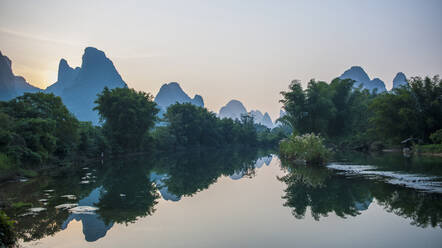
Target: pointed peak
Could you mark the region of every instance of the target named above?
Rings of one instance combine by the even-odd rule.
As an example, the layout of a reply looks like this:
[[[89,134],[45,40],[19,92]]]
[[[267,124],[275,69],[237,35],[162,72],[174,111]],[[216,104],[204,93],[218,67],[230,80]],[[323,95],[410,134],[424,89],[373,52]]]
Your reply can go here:
[[[352,66],[352,67],[344,72],[340,77],[340,79],[351,79],[358,82],[362,83],[370,81],[370,79],[368,75],[361,66]]]
[[[107,58],[104,52],[93,47],[86,47],[84,51],[84,53],[82,57],[82,68],[86,67],[92,64],[98,64],[107,63],[112,64],[112,68],[113,67],[113,63]]]
[[[196,94],[192,100],[193,104],[201,107],[204,107],[204,101],[201,95]]]
[[[59,72],[61,68],[71,68],[68,63],[63,57],[61,60],[60,58],[59,67]]]
[[[103,51],[96,49],[98,48],[92,47],[86,47],[84,51],[84,54],[93,54],[105,56],[105,53]]]
[[[393,80],[393,88],[397,88],[404,85],[407,85],[408,83],[407,79],[404,73],[400,72],[398,73],[397,73]]]
[[[2,54],[0,50],[0,58],[3,58],[8,66],[9,66],[10,69],[12,65],[12,64],[11,60],[5,55]]]
[[[393,80],[394,81],[398,81],[398,80],[402,81],[406,81],[406,75],[402,72],[398,72]]]

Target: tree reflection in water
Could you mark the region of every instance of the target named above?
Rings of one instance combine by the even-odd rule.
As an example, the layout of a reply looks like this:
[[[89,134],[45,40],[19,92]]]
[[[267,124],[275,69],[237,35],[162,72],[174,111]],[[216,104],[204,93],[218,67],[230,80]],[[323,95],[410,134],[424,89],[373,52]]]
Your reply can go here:
[[[14,183],[0,190],[0,198],[8,202],[14,202],[21,201],[33,204],[33,207],[42,207],[46,209],[42,212],[26,215],[26,209],[17,209],[10,207],[6,209],[7,213],[17,221],[16,230],[20,239],[27,241],[37,240],[65,229],[72,220],[82,221],[83,231],[86,240],[92,242],[104,237],[109,229],[116,223],[133,223],[138,219],[154,214],[156,206],[160,197],[175,200],[179,200],[183,196],[192,196],[198,192],[206,189],[221,176],[228,176],[238,173],[242,176],[250,177],[254,176],[255,166],[259,161],[259,166],[270,161],[267,155],[263,161],[257,159],[261,156],[269,154],[253,149],[230,149],[226,150],[206,149],[184,150],[175,154],[152,154],[144,156],[137,156],[113,159],[104,163],[91,164],[83,168],[73,168],[55,172],[50,176],[45,176],[23,183]],[[71,213],[66,209],[55,207],[61,204],[75,204],[97,208],[95,212],[77,213]]]
[[[402,217],[412,219],[411,224],[421,227],[442,227],[442,195],[435,193],[423,192],[398,185],[389,184],[383,181],[365,178],[361,176],[346,176],[324,167],[316,167],[312,166],[296,165],[286,161],[282,161],[282,166],[287,171],[287,175],[277,178],[287,185],[284,196],[282,197],[285,201],[284,206],[291,208],[293,216],[299,219],[304,217],[309,206],[313,219],[318,220],[333,212],[338,216],[344,218],[361,214],[361,212],[367,209],[374,199],[388,211]]]

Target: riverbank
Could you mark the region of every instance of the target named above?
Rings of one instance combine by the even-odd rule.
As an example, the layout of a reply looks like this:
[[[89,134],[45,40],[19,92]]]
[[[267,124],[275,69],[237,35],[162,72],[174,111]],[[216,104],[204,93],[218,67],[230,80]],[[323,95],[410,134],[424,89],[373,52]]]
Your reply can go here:
[[[415,145],[413,149],[416,154],[428,156],[433,156],[442,157],[442,144],[429,144],[425,145]]]

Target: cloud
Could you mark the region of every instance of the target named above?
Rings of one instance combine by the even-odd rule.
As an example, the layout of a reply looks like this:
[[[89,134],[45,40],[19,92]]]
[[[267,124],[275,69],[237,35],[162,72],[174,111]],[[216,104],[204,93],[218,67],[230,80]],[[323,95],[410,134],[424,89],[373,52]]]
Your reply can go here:
[[[37,35],[13,30],[7,29],[0,27],[0,33],[4,34],[32,40],[42,42],[49,43],[53,43],[71,46],[78,47],[84,46],[82,42],[74,41],[70,40],[66,40],[54,39]]]

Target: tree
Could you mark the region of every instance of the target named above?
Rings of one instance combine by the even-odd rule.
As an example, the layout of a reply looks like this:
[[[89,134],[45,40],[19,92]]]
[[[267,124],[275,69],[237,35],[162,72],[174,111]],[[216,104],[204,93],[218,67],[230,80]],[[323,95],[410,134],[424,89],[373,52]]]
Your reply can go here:
[[[190,103],[185,103],[181,104],[177,103],[168,107],[167,111],[164,116],[165,121],[168,122],[168,128],[169,134],[175,137],[176,145],[181,146],[204,145],[217,145],[221,142],[217,130],[217,118],[215,114],[202,107],[198,107]]]
[[[0,102],[0,113],[1,127],[0,136],[2,141],[0,143],[0,152],[4,154],[17,165],[28,164],[34,166],[53,161],[54,158],[62,159],[76,151],[76,144],[78,140],[78,121],[68,110],[62,102],[60,97],[56,97],[54,94],[36,93],[26,93],[7,102]]]
[[[286,114],[279,120],[291,126],[293,130],[302,133],[304,133],[306,127],[303,121],[306,115],[305,108],[305,99],[306,97],[301,85],[301,82],[297,80],[293,80],[290,84],[289,91],[283,91],[281,92],[283,99],[279,101],[283,104],[284,111],[285,109]]]
[[[432,79],[428,78],[422,79],[418,77],[412,78],[409,82],[410,86],[394,89],[392,93],[388,93],[382,94],[375,98],[370,105],[370,110],[374,113],[370,120],[371,124],[374,126],[374,130],[379,137],[396,143],[408,137],[415,137],[427,142],[429,141],[429,136],[436,131],[442,128],[442,82],[437,76]]]
[[[143,141],[149,135],[149,131],[154,125],[157,119],[156,115],[159,111],[152,97],[149,93],[142,92],[138,92],[133,89],[125,88],[115,88],[110,91],[106,86],[102,93],[98,94],[98,98],[95,102],[97,106],[93,109],[99,111],[100,119],[103,123],[104,133],[114,148],[123,151],[136,151],[140,149]]]

